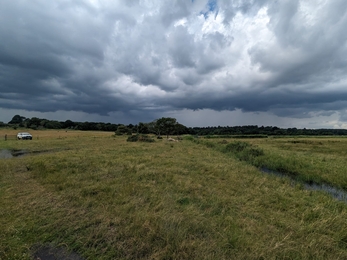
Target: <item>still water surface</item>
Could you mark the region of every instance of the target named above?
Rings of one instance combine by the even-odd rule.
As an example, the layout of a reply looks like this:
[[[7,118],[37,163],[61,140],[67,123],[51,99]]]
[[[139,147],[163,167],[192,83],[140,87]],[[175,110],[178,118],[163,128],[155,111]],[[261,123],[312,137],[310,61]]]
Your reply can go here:
[[[327,193],[331,196],[336,199],[344,202],[347,203],[347,191],[332,186],[327,184],[308,183],[304,183],[304,188],[308,190],[323,191]],[[287,175],[277,171],[270,170],[267,168],[260,168],[261,172],[268,174],[291,179],[292,181],[296,183],[301,183]]]
[[[5,159],[9,158],[18,157],[24,156],[27,152],[28,151],[22,150],[15,150],[1,149],[0,152],[0,159],[6,158]]]

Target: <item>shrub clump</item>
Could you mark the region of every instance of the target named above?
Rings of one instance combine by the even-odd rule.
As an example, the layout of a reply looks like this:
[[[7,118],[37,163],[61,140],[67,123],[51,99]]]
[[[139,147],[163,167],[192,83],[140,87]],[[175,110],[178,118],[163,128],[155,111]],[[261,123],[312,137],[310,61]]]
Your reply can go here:
[[[155,140],[146,135],[132,135],[127,138],[128,143],[129,142],[138,142],[136,141],[143,142],[155,142]]]
[[[185,140],[193,141],[195,137],[191,135],[187,135],[182,138]]]
[[[226,145],[225,150],[225,152],[230,152],[234,154],[235,156],[241,160],[251,162],[255,161],[254,160],[254,158],[264,155],[264,151],[261,148],[255,147],[250,144],[246,142],[243,142],[237,141]]]
[[[241,152],[250,147],[251,145],[249,143],[245,142],[236,141],[231,143],[226,146],[226,151],[231,152]]]
[[[127,142],[137,142],[138,140],[138,135],[132,135],[127,138]]]

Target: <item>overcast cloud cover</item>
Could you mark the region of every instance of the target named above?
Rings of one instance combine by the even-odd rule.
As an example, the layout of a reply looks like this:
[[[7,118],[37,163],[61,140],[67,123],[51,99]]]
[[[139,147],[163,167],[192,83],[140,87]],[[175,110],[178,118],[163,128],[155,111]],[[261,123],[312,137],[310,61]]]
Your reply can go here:
[[[347,0],[188,0],[51,0],[0,0],[0,121],[8,122],[16,113],[27,117],[35,116],[48,119],[84,121],[101,121],[117,123],[129,123],[148,122],[163,116],[176,117],[180,123],[190,126],[229,125],[274,125],[282,127],[331,128],[347,128]]]

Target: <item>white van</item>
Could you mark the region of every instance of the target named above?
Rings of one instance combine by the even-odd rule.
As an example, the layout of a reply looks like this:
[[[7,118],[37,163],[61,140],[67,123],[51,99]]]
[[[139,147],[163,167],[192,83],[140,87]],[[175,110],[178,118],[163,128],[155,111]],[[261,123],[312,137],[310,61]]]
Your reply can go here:
[[[30,133],[24,132],[19,133],[17,135],[17,139],[20,140],[32,140],[32,135]]]

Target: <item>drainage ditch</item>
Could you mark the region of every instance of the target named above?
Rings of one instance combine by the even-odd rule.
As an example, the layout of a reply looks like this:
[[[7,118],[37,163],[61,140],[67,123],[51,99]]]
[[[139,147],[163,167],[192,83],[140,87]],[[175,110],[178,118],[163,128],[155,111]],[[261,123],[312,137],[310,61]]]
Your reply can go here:
[[[327,184],[309,183],[303,183],[304,187],[305,189],[310,190],[319,191],[323,191],[327,193],[334,198],[347,204],[347,191],[332,186]],[[264,167],[259,170],[263,173],[277,176],[283,178],[288,178],[295,183],[301,183],[303,182],[298,181],[291,177],[283,173],[276,171],[271,170],[267,168]]]

